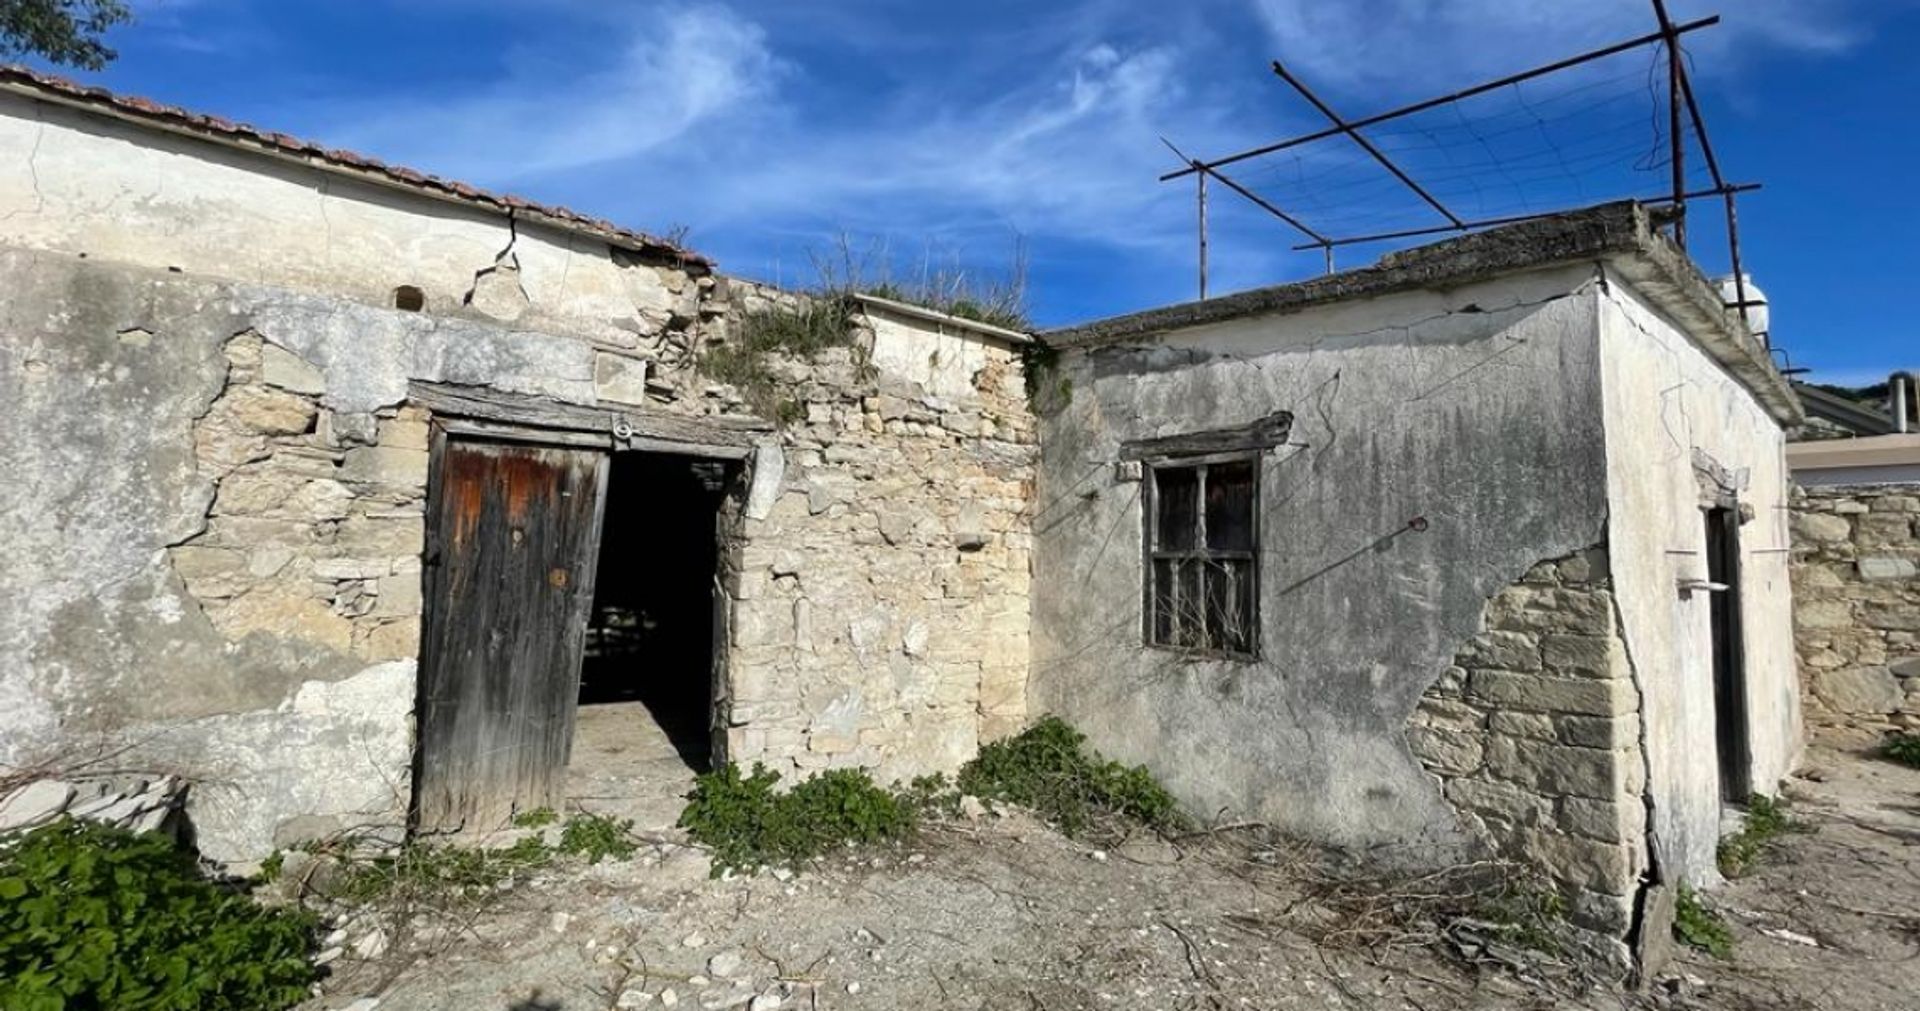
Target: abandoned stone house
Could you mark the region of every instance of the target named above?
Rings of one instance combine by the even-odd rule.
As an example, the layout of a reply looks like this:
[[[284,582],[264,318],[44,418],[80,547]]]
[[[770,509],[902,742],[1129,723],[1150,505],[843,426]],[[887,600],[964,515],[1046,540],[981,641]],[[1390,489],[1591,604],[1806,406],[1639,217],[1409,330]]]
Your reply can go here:
[[[0,495],[0,761],[20,763],[109,744],[117,763],[187,776],[189,819],[203,853],[232,862],[341,828],[484,830],[533,805],[671,798],[690,767],[759,760],[791,773],[861,765],[886,780],[951,768],[1040,711],[1066,715],[1108,753],[1151,767],[1195,813],[1259,819],[1312,837],[1429,863],[1487,849],[1537,863],[1565,885],[1582,925],[1625,938],[1651,883],[1710,880],[1722,806],[1774,788],[1799,749],[1781,425],[1799,418],[1792,392],[1691,263],[1630,203],[1514,226],[1387,257],[1378,266],[1044,334],[1051,352],[1023,355],[1029,336],[861,296],[850,346],[770,363],[784,401],[777,412],[702,372],[702,356],[737,344],[749,318],[796,297],[720,275],[700,256],[644,234],[209,118],[10,70],[0,75],[0,455],[9,479]]]

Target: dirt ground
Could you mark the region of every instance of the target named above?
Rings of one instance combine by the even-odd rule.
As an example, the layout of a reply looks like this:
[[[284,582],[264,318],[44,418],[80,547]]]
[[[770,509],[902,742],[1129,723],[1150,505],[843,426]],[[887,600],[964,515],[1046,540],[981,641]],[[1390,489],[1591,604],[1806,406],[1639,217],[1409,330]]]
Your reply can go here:
[[[1426,946],[1369,951],[1317,946],[1287,924],[1302,893],[1286,884],[1293,853],[1215,836],[1175,844],[1139,836],[1105,851],[1073,842],[1021,816],[990,816],[930,830],[913,847],[833,860],[807,874],[710,879],[702,851],[657,834],[634,860],[544,871],[471,913],[383,921],[394,939],[377,958],[340,957],[314,1010],[578,1011],[628,1007],[786,1009],[1384,1009],[1545,1008],[1920,1009],[1920,772],[1824,751],[1791,786],[1795,812],[1813,831],[1788,836],[1762,868],[1710,894],[1736,934],[1728,962],[1685,951],[1646,989],[1522,981],[1501,966],[1475,970]],[[364,919],[346,932],[350,948],[376,920]]]

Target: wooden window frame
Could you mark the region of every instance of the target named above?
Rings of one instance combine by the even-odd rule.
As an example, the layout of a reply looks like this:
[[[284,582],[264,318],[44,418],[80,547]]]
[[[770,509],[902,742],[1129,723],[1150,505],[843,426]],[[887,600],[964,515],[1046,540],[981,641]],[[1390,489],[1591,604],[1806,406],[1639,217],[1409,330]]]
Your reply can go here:
[[[1155,457],[1143,460],[1143,601],[1142,640],[1148,648],[1173,652],[1186,656],[1248,662],[1261,659],[1261,496],[1263,451],[1258,448],[1225,452]],[[1156,563],[1163,561],[1206,561],[1229,560],[1245,562],[1251,578],[1248,649],[1244,651],[1161,642],[1157,637]],[[1206,475],[1211,466],[1244,462],[1251,470],[1249,505],[1250,546],[1242,550],[1214,549],[1206,547]],[[1194,548],[1182,550],[1161,550],[1159,484],[1162,471],[1196,469]]]

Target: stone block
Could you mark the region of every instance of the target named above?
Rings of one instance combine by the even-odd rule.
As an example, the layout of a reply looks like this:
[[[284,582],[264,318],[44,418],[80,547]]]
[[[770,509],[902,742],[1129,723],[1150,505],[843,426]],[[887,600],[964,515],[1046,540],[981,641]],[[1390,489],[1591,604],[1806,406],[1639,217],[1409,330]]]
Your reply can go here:
[[[311,430],[316,420],[317,406],[311,399],[284,391],[262,387],[237,387],[229,389],[215,410],[241,429],[265,435],[289,435],[302,434]]]
[[[428,473],[428,453],[423,450],[376,446],[364,446],[351,449],[346,452],[341,469],[341,477],[348,482],[379,485],[410,490],[424,489]]]
[[[285,640],[304,642],[346,654],[352,645],[352,625],[349,619],[335,613],[324,601],[281,587],[264,587],[246,593],[209,612],[210,619],[226,638],[236,641],[252,634],[262,634]]]
[[[1862,549],[1881,547],[1903,547],[1911,545],[1914,537],[1912,519],[1904,514],[1894,513],[1874,513],[1856,518],[1853,540]]]
[[[1630,753],[1571,747],[1495,735],[1486,745],[1486,765],[1492,776],[1545,794],[1606,799],[1623,798],[1631,780],[1627,766]]]
[[[1502,711],[1492,713],[1488,719],[1489,728],[1497,733],[1543,741],[1556,741],[1558,737],[1552,717],[1543,713],[1515,712]]]
[[[1867,627],[1885,631],[1900,631],[1913,632],[1920,631],[1920,607],[1908,602],[1893,603],[1869,600],[1862,609],[1861,620]]]
[[[1422,698],[1411,718],[1412,722],[1418,725],[1455,732],[1462,732],[1480,730],[1486,726],[1488,717],[1485,712],[1458,700],[1430,695]]]
[[[1451,803],[1518,825],[1538,825],[1547,823],[1552,814],[1553,806],[1551,801],[1536,794],[1507,783],[1478,779],[1457,779],[1446,784],[1445,795]]]
[[[1542,661],[1547,669],[1559,675],[1600,678],[1625,677],[1628,673],[1625,653],[1616,637],[1610,636],[1593,636],[1555,634],[1544,636],[1541,640]]]
[[[70,783],[44,779],[31,782],[15,790],[0,802],[0,833],[33,827],[50,822],[64,812],[75,796],[76,790]]]
[[[391,563],[385,558],[326,558],[314,560],[311,572],[315,579],[333,581],[372,579],[387,576],[391,570]]]
[[[411,416],[383,419],[379,422],[377,435],[378,445],[389,448],[424,451],[428,451],[430,430],[426,420]]]
[[[409,618],[381,623],[368,632],[359,649],[360,654],[367,659],[375,661],[412,659],[418,656],[420,648],[421,622],[419,618]]]
[[[1920,570],[1912,561],[1902,558],[1877,556],[1859,558],[1855,564],[1861,578],[1868,581],[1894,581],[1912,579]]]
[[[1847,540],[1852,535],[1852,524],[1842,517],[1810,512],[1795,511],[1792,517],[1791,525],[1793,539],[1820,542],[1833,542]]]
[[[1620,679],[1595,680],[1552,678],[1514,672],[1475,670],[1469,676],[1469,696],[1491,705],[1536,711],[1605,716],[1623,715],[1637,710],[1638,700],[1630,682]]]
[[[595,396],[599,401],[618,404],[640,405],[648,402],[649,362],[606,352],[596,352],[594,360],[594,378]]]
[[[1645,809],[1638,797],[1623,798],[1618,801],[1568,797],[1561,801],[1557,822],[1566,831],[1604,842],[1625,843],[1640,839],[1645,833]]]
[[[1885,714],[1899,711],[1904,704],[1905,694],[1898,680],[1889,667],[1857,667],[1818,672],[1811,681],[1814,694],[1829,707],[1839,712],[1857,714]]]
[[[424,517],[413,515],[354,516],[340,522],[333,546],[342,554],[365,558],[390,558],[398,556],[417,556],[423,552],[425,544]]]
[[[1808,629],[1838,629],[1850,627],[1853,623],[1852,607],[1844,601],[1828,600],[1812,600],[1796,603],[1794,610],[1794,620],[1797,628]]]
[[[863,710],[863,698],[858,688],[850,688],[837,696],[813,717],[809,725],[807,739],[807,749],[815,753],[832,754],[852,751],[859,746],[860,722]]]
[[[1479,769],[1484,759],[1484,745],[1482,735],[1471,733],[1456,733],[1418,725],[1407,728],[1406,734],[1411,750],[1429,769],[1452,775],[1467,775]]]
[[[1638,714],[1615,717],[1608,717],[1573,715],[1559,715],[1554,718],[1556,737],[1561,743],[1579,747],[1607,749],[1637,747],[1640,728]]]
[[[377,598],[373,614],[378,617],[401,617],[419,615],[423,610],[423,595],[420,575],[416,574],[386,576],[379,580]]]
[[[325,377],[320,369],[289,351],[272,344],[262,346],[260,364],[262,382],[296,394],[317,395],[325,393]]]
[[[1528,830],[1518,834],[1516,854],[1557,880],[1604,894],[1625,896],[1631,894],[1636,878],[1634,863],[1628,847],[1622,844],[1610,844],[1550,831]]]
[[[1483,633],[1468,642],[1460,651],[1456,658],[1456,663],[1469,668],[1481,668],[1512,671],[1535,671],[1540,669],[1539,643],[1533,636],[1522,632],[1496,630]]]

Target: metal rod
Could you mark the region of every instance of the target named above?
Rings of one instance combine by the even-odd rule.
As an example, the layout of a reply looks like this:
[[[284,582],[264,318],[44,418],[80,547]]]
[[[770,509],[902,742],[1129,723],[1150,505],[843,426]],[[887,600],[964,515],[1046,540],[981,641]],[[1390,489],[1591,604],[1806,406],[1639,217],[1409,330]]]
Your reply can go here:
[[[1211,167],[1203,167],[1197,170],[1209,175],[1230,189],[1307,236],[1315,240],[1313,244],[1302,248],[1316,248],[1329,242],[1327,237],[1311,228],[1267,200]],[[1161,141],[1179,157],[1191,165],[1202,165],[1197,161],[1188,157],[1163,136]]]
[[[1731,266],[1734,277],[1738,311],[1743,325],[1752,333],[1747,292],[1741,258],[1736,207],[1736,194],[1731,191],[1724,194]]]
[[[1464,222],[1409,176],[1354,127],[1346,122],[1306,86],[1289,72],[1278,60],[1272,62],[1273,71],[1303,96],[1337,127],[1405,185],[1458,228],[1465,228]]]
[[[1562,70],[1662,41],[1667,38],[1667,32],[1653,33],[1424,101],[1353,121],[1347,125],[1356,129],[1367,127],[1516,84]],[[1338,135],[1344,131],[1334,128],[1303,135],[1184,168],[1161,176],[1161,182],[1179,178],[1197,171],[1216,168]],[[1676,36],[1717,25],[1720,18],[1716,15],[1681,24],[1674,29]]]
[[[1199,290],[1199,298],[1204,301],[1208,295],[1208,260],[1207,173],[1201,172],[1197,176],[1198,248]]]
[[[1367,235],[1329,239],[1324,245],[1334,247],[1459,231],[1455,226],[1446,225]],[[1570,212],[1563,210],[1472,220],[1464,223],[1465,229],[1476,229],[1558,216]],[[1748,192],[1763,188],[1757,182],[1698,190],[1684,194],[1689,200],[1734,193]],[[1670,194],[1640,199],[1640,203],[1657,205],[1672,202]],[[1323,243],[1298,244],[1290,248],[1297,250],[1321,248]]]
[[[1673,236],[1676,243],[1682,249],[1686,249],[1686,216],[1685,143],[1682,93],[1683,59],[1677,38],[1673,33],[1661,0],[1654,0],[1666,39],[1669,68],[1669,126],[1671,137],[1671,163],[1674,211]]]

